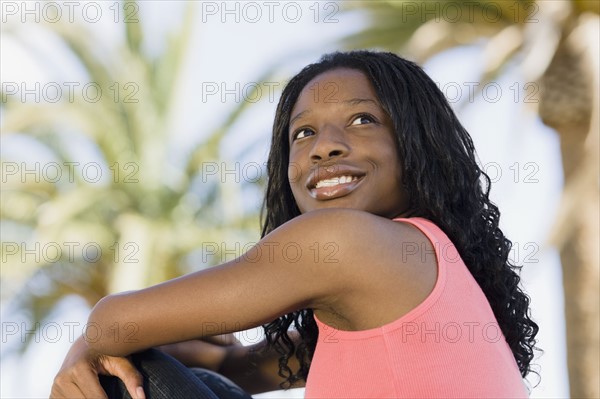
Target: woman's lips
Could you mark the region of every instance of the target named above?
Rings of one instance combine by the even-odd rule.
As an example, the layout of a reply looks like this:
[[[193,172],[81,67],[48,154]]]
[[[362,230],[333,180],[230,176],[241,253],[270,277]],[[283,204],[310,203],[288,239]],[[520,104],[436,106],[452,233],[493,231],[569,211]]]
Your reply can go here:
[[[314,187],[315,188],[310,189],[310,196],[318,200],[329,200],[337,198],[348,195],[352,192],[363,182],[364,176],[361,176],[347,183],[342,183],[332,186],[326,186],[318,188]]]

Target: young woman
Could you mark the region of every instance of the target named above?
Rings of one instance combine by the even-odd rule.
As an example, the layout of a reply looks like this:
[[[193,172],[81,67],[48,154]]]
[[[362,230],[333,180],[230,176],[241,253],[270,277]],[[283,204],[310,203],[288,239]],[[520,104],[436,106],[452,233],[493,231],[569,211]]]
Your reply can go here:
[[[529,299],[519,287],[519,277],[508,258],[511,243],[499,228],[499,210],[489,201],[490,179],[477,165],[473,142],[432,80],[416,65],[390,53],[361,51],[326,55],[320,62],[307,66],[286,85],[277,109],[268,164],[268,183],[262,239],[250,251],[234,261],[138,291],[112,295],[101,300],[92,311],[86,336],[75,343],[54,383],[51,397],[104,397],[97,374],[119,377],[102,377],[103,388],[114,398],[128,391],[135,397],[239,397],[284,386],[306,386],[306,398],[528,397],[522,378],[529,374],[538,327],[529,317]],[[266,342],[245,348],[226,334],[265,324]],[[201,371],[186,368],[165,351],[187,365],[206,369]],[[161,346],[162,351],[146,349]]]

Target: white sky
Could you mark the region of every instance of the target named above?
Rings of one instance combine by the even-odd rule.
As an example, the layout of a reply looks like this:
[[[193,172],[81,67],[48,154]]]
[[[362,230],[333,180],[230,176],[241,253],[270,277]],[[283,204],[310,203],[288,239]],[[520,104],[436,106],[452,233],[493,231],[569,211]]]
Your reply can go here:
[[[545,351],[544,357],[536,359],[541,366],[541,383],[533,391],[532,398],[568,397],[565,355],[563,305],[560,266],[556,252],[544,244],[558,204],[562,182],[558,139],[522,106],[525,83],[513,67],[488,93],[488,99],[475,99],[472,105],[458,115],[472,135],[480,158],[490,174],[499,170],[491,195],[502,212],[502,228],[515,245],[517,262],[526,262],[522,275],[525,287],[532,297],[533,315],[540,325],[539,344]],[[202,89],[208,83],[225,84],[228,88],[253,82],[274,62],[283,63],[282,74],[286,78],[323,53],[336,49],[333,40],[360,28],[364,22],[359,15],[342,17],[333,2],[295,2],[283,15],[284,2],[277,2],[271,23],[268,18],[269,8],[262,2],[257,2],[258,8],[245,8],[238,2],[239,23],[235,22],[236,13],[223,15],[225,22],[221,21],[221,2],[198,2],[198,17],[184,69],[178,81],[176,111],[171,122],[172,153],[176,154],[219,125],[234,106],[231,95],[223,104],[218,95],[202,98]],[[69,344],[68,322],[79,332],[87,317],[87,310],[79,300],[64,301],[51,318],[63,334],[55,341],[52,326],[36,337],[40,339],[23,357],[2,357],[0,378],[1,398],[24,398],[47,397],[52,379],[60,366]],[[30,41],[45,44],[46,52],[43,63],[35,63],[4,31],[1,40],[1,82],[48,82],[60,74],[72,80],[86,80],[68,58],[46,35],[40,34],[29,15],[27,27]],[[461,99],[468,95],[466,82],[475,82],[482,54],[476,47],[445,52],[426,65],[426,70],[445,91],[449,98],[457,98],[456,87],[462,87]],[[246,144],[257,141],[262,143],[254,155],[259,164],[266,160],[270,130],[277,98],[264,102],[240,119],[223,145],[223,151],[231,161]],[[146,24],[149,52],[160,54],[166,31],[180,23],[182,2],[144,1],[139,12]],[[102,17],[98,23],[90,24],[75,10],[74,19],[101,34],[101,44],[109,45],[120,37],[113,21],[113,2],[104,2]],[[2,136],[1,157],[24,159],[41,156],[17,140]],[[21,340],[20,334],[10,335],[8,329],[22,322],[17,316],[2,313],[2,351]],[[8,2],[4,1],[2,11],[9,22],[17,22],[20,14],[6,16]],[[332,12],[339,22],[324,23],[323,19]],[[301,10],[302,17],[291,23],[295,10]],[[262,16],[256,24],[247,21],[257,18],[256,10],[261,10]],[[499,87],[502,93],[496,101],[495,90]],[[312,21],[319,8],[319,23]]]

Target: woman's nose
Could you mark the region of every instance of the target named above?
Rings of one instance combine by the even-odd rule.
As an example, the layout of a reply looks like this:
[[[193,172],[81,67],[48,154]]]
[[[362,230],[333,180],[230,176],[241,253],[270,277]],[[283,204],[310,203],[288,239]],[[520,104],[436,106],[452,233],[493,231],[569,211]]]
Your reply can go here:
[[[344,131],[333,126],[329,125],[324,127],[317,132],[309,155],[312,161],[326,160],[333,157],[344,156],[351,150],[346,138]]]

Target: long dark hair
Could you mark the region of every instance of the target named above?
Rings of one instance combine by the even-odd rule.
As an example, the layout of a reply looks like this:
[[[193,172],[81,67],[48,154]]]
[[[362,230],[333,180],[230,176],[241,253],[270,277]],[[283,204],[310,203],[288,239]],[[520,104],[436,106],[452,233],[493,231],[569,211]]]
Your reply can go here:
[[[512,244],[499,228],[500,211],[489,199],[491,184],[490,178],[477,164],[472,138],[458,120],[441,91],[419,66],[392,53],[365,51],[327,53],[319,62],[307,66],[286,84],[276,111],[271,147],[267,165],[268,181],[263,211],[262,237],[300,214],[291,190],[287,174],[289,158],[288,130],[291,111],[301,92],[308,82],[321,73],[336,68],[351,68],[363,72],[369,79],[383,108],[392,120],[403,170],[403,183],[411,194],[409,216],[429,219],[442,229],[455,245],[463,260],[485,294],[524,378],[531,370],[530,364],[533,359],[538,326],[530,317],[530,298],[520,289],[519,267],[511,263],[508,258]],[[306,380],[317,339],[318,331],[311,309],[303,309],[283,316],[264,326],[267,342],[281,354],[279,361],[279,374],[284,380],[281,387],[289,387],[299,380]],[[289,337],[288,330],[293,323],[302,340],[297,346]],[[288,367],[288,360],[296,355],[301,368],[295,373]]]

